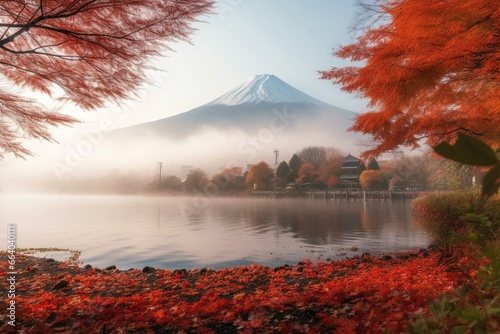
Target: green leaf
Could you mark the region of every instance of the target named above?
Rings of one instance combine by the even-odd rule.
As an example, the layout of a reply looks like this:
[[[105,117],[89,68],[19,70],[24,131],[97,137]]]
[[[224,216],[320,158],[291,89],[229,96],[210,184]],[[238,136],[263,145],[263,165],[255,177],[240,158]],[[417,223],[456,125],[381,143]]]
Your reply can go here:
[[[451,334],[463,334],[467,333],[469,329],[468,326],[456,326],[452,329]]]
[[[469,305],[462,310],[462,312],[461,317],[470,321],[476,321],[480,320],[480,314],[478,310],[474,306],[470,305]]]
[[[469,233],[468,235],[468,239],[474,243],[478,245],[482,244],[482,243],[481,239],[477,233]]]
[[[500,165],[498,165],[492,168],[484,175],[482,185],[482,196],[485,197],[489,197],[493,195],[497,192],[500,187]]]
[[[433,147],[434,151],[446,158],[465,164],[479,166],[495,166],[498,162],[498,158],[495,152],[487,144],[480,140],[462,133],[458,133],[458,137],[454,145],[451,145],[446,142],[443,142]]]
[[[493,309],[488,309],[486,312],[487,316],[496,315],[500,315],[500,308],[491,308]]]
[[[462,297],[461,298],[465,297],[469,290],[468,286],[466,285],[463,286],[458,288],[454,290],[454,294],[458,297]]]
[[[471,223],[478,224],[483,224],[483,220],[479,215],[475,214],[467,214],[464,216],[464,220]]]

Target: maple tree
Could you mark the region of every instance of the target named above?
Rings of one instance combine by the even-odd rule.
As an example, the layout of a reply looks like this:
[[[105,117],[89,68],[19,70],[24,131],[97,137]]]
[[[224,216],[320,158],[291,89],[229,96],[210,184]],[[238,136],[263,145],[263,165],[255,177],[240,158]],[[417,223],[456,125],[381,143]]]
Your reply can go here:
[[[335,50],[334,54],[338,57],[357,62],[360,66],[337,67],[321,72],[321,78],[340,84],[344,91],[357,93],[370,101],[368,112],[358,116],[351,130],[373,135],[375,145],[364,152],[362,157],[367,158],[404,146],[418,147],[424,138],[429,145],[435,145],[443,141],[454,140],[459,131],[481,138],[494,147],[500,146],[500,24],[500,14],[497,0],[453,0],[445,1],[423,0],[387,0],[375,2],[371,7],[376,18],[373,23],[363,28],[361,33],[354,43]]]
[[[242,167],[233,166],[226,168],[222,171],[212,177],[211,181],[211,185],[217,188],[219,192],[228,192],[232,193],[244,190],[246,187],[245,182],[245,178],[242,172]]]
[[[387,187],[387,181],[384,176],[380,171],[374,170],[366,170],[361,173],[359,177],[359,181],[361,185],[364,189],[386,189]]]
[[[340,175],[340,171],[344,161],[344,155],[338,150],[330,147],[327,151],[327,156],[318,169],[318,180],[327,184],[328,187],[332,187],[338,183],[338,178]]]
[[[251,166],[249,170],[247,175],[246,182],[251,184],[252,183],[260,188],[265,187],[270,183],[274,176],[274,170],[266,162],[262,161],[257,164]]]
[[[191,25],[197,17],[210,11],[213,5],[212,0],[175,0],[171,1],[155,0],[83,0],[75,1],[53,0],[27,1],[21,0],[6,0],[0,2],[0,70],[4,78],[15,87],[23,87],[65,101],[69,101],[86,110],[103,107],[107,101],[118,102],[133,96],[147,79],[145,69],[152,69],[151,58],[161,55],[162,49],[168,48],[166,43],[181,40],[187,40],[193,29]],[[74,118],[60,113],[37,102],[35,98],[19,96],[18,92],[4,84],[0,90],[0,157],[9,152],[18,157],[33,154],[22,145],[22,139],[31,138],[53,141],[49,126],[68,125],[78,121]]]
[[[317,178],[318,178],[318,174],[313,164],[308,162],[302,164],[299,170],[298,175],[296,182],[299,184],[312,182],[316,182]]]

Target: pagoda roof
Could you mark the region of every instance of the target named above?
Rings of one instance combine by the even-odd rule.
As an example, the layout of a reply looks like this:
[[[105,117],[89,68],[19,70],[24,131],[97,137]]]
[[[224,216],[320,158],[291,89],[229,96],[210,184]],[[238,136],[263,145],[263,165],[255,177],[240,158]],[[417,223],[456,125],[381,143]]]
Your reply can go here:
[[[347,162],[360,162],[361,160],[355,157],[350,154],[344,158],[344,161]]]

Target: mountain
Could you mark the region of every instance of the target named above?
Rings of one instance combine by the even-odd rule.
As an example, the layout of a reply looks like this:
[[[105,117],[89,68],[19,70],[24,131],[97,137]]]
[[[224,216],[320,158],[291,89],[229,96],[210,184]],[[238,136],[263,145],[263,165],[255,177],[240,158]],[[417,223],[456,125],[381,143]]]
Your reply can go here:
[[[257,105],[260,103],[283,103],[300,104],[322,106],[327,106],[327,104],[308,95],[294,88],[274,75],[265,74],[263,75],[256,75],[229,92],[204,106],[222,105],[233,106],[247,104]]]
[[[346,130],[350,127],[356,114],[353,112],[330,105],[300,91],[273,75],[264,74],[252,77],[229,92],[210,102],[194,109],[174,116],[117,130],[115,130],[115,134],[123,138],[133,138],[148,133],[179,140],[197,134],[203,129],[228,130],[240,130],[250,134],[265,129],[278,130],[284,133],[293,133],[304,136],[312,132],[317,135],[324,132],[332,138],[332,134],[345,135]],[[352,138],[354,134],[350,134],[348,137]]]

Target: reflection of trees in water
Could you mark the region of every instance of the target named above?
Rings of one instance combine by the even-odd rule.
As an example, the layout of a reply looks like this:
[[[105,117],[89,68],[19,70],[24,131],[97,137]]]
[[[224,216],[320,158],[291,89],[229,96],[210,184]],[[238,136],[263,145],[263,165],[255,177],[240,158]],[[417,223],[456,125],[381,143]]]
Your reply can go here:
[[[411,224],[412,216],[409,207],[409,202],[401,201],[370,201],[366,202],[358,201],[309,201],[303,200],[267,200],[264,205],[258,202],[254,203],[249,221],[253,225],[257,226],[272,223],[278,226],[281,232],[291,232],[295,238],[299,238],[310,244],[317,245],[343,243],[346,238],[352,238],[354,243],[356,238],[363,234],[383,239],[388,238],[413,238],[417,228]]]
[[[299,199],[222,199],[211,199],[207,206],[194,215],[190,215],[187,220],[192,224],[204,223],[208,222],[220,224],[229,229],[245,229],[257,234],[264,234],[274,230],[277,234],[286,233],[311,245],[338,244],[345,243],[346,238],[351,238],[354,245],[357,241],[354,239],[362,235],[384,238],[384,237],[411,238],[417,227],[411,223],[413,218],[409,209],[409,203],[404,201],[315,201]]]
[[[381,240],[391,238],[411,240],[415,237],[416,232],[420,229],[415,223],[415,218],[410,209],[410,201],[403,201],[396,200],[383,202],[373,201],[367,201],[361,213],[361,227],[362,231],[367,232],[373,237],[377,237]]]
[[[344,205],[340,202],[335,203],[327,202],[316,202],[304,200],[275,200],[264,203],[255,202],[250,213],[250,223],[253,225],[259,225],[271,223],[278,227],[280,232],[292,233],[293,237],[303,239],[308,243],[317,245],[334,243],[341,238],[346,232],[358,230],[359,226],[360,215],[358,205]]]

